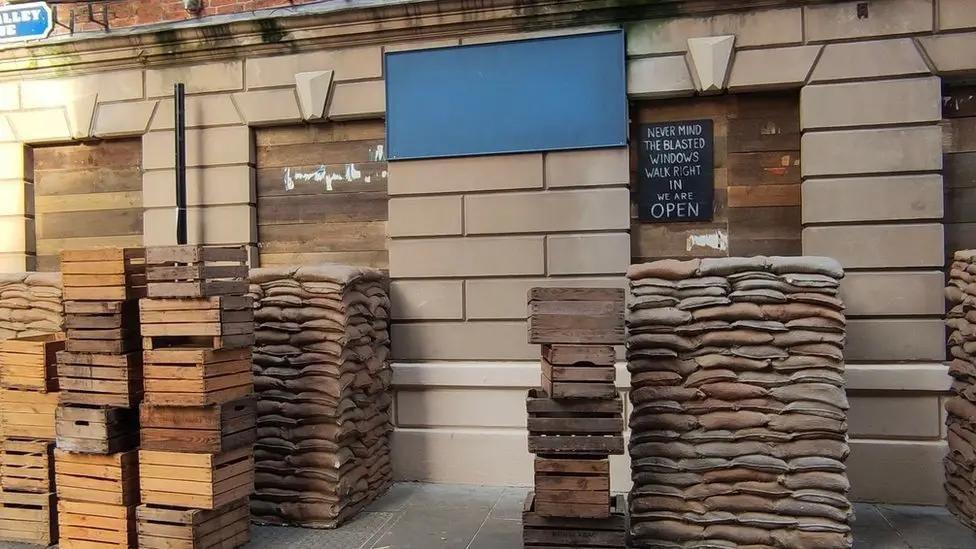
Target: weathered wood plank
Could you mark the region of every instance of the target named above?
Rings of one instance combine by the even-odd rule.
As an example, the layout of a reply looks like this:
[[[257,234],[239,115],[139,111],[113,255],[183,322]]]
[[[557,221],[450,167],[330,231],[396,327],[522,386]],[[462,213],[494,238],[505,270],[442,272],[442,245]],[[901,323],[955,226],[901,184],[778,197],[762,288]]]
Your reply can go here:
[[[362,162],[349,164],[316,164],[263,168],[257,170],[256,175],[259,196],[288,196],[350,192],[379,191],[387,191],[388,171],[387,162]]]
[[[801,185],[763,185],[761,186],[729,186],[728,191],[728,204],[730,208],[784,206],[801,206]]]
[[[262,254],[326,252],[375,251],[386,251],[387,228],[386,221],[358,221],[356,222],[333,222],[279,225],[259,225],[258,231]]]
[[[732,153],[797,150],[800,146],[799,114],[795,111],[769,113],[769,115],[757,117],[751,112],[747,118],[730,118],[728,134],[728,152]]]
[[[336,141],[385,140],[385,123],[381,120],[363,120],[324,124],[294,125],[262,128],[255,132],[255,142],[257,146],[270,146],[309,143],[328,143]]]
[[[104,166],[139,166],[141,162],[141,155],[142,149],[141,138],[114,139],[105,141],[63,145],[41,146],[33,148],[35,170],[72,170],[87,169]]]
[[[35,211],[45,213],[51,213],[138,208],[142,208],[142,191],[125,191],[123,192],[114,192],[83,194],[43,195],[35,198]]]
[[[943,156],[944,162],[944,169],[943,174],[945,188],[965,188],[976,187],[976,152],[948,154]]]
[[[729,183],[730,186],[766,185],[788,185],[801,184],[800,155],[798,150],[776,152],[734,153],[729,155],[727,163]]]
[[[268,254],[262,253],[260,257],[262,265],[268,266],[277,265],[307,265],[319,263],[339,263],[343,264],[365,266],[380,269],[389,269],[389,256],[387,250],[373,251],[324,252],[308,253],[280,253]]]
[[[263,168],[296,166],[307,165],[313,162],[324,164],[340,164],[364,162],[376,162],[385,160],[383,140],[364,140],[360,141],[339,141],[331,143],[306,143],[271,146],[256,146],[256,163]]]
[[[53,213],[38,212],[36,223],[38,239],[45,239],[116,236],[129,235],[141,235],[143,230],[143,211],[140,207],[128,209]]]
[[[388,207],[387,194],[383,192],[363,192],[359,193],[342,193],[331,195],[289,196],[263,197],[258,200],[258,219],[260,224],[291,224],[328,221],[342,222],[355,221],[384,221],[388,219]]]
[[[944,91],[942,99],[943,115],[946,118],[955,118],[976,116],[976,87],[965,86],[963,87],[957,87]]]

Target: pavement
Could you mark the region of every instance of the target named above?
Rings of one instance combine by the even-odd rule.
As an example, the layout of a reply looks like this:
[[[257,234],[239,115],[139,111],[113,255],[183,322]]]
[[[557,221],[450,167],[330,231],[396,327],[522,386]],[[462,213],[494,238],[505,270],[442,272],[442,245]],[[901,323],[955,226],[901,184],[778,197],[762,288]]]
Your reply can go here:
[[[520,515],[527,488],[516,488],[414,483],[399,483],[352,521],[337,530],[319,530],[284,527],[254,527],[249,548],[292,549],[517,549],[522,548]],[[976,549],[976,534],[961,524],[943,507],[855,504],[854,548],[892,549]],[[24,549],[32,546],[0,543],[0,549]]]

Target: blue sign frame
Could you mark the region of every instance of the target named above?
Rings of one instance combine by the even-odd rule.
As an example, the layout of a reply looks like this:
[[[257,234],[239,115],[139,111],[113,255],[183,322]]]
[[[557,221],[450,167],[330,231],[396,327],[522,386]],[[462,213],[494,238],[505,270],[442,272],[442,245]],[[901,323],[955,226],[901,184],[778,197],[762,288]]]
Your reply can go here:
[[[52,10],[46,2],[34,2],[30,3],[7,5],[0,7],[0,43],[18,42],[46,38],[52,32],[54,24]]]
[[[628,139],[628,125],[624,31],[613,30],[599,32],[386,53],[384,60],[387,110],[387,147],[389,160],[432,158],[626,146]]]

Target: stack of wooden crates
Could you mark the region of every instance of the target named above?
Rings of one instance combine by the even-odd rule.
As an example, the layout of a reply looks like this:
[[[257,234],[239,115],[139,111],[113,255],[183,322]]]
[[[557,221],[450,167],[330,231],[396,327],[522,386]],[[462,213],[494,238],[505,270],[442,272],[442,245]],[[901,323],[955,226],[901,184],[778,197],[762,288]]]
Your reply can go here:
[[[142,439],[139,455],[141,501],[137,514],[139,546],[152,549],[188,548],[197,549],[229,549],[246,544],[250,538],[249,500],[254,484],[253,444],[255,440],[256,406],[251,369],[251,348],[254,344],[252,299],[244,296],[248,289],[245,248],[189,246],[147,247],[148,297],[140,301],[140,318],[144,352],[144,402],[140,411]]]
[[[58,543],[58,533],[54,487],[54,466],[55,412],[58,402],[58,382],[56,374],[56,353],[64,347],[63,334],[6,340],[0,343],[0,425],[2,435],[2,453],[0,469],[0,540],[43,545]]]
[[[542,345],[542,365],[541,388],[530,390],[526,402],[529,451],[535,455],[534,470],[535,490],[528,495],[523,510],[523,539],[525,547],[624,548],[626,543],[625,504],[622,496],[611,497],[609,455],[623,454],[623,402],[615,386],[615,346],[624,343],[624,293],[622,289],[602,288],[534,288],[529,291],[529,343]]]
[[[60,254],[67,337],[64,350],[57,354],[60,401],[56,417],[57,443],[55,464],[61,548],[99,547],[125,549],[135,546],[135,509],[139,498],[137,458],[138,433],[137,408],[142,396],[140,342],[137,313],[138,300],[146,291],[144,252],[141,248],[104,248],[91,250],[65,250]]]

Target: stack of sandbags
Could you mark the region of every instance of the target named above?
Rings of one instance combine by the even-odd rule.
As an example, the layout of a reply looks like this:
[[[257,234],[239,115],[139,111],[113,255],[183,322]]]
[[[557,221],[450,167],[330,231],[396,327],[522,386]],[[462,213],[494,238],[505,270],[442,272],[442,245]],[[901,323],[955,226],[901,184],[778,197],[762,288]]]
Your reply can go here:
[[[254,374],[258,400],[258,431],[255,452],[257,474],[252,513],[259,522],[334,529],[386,490],[392,480],[389,450],[392,371],[389,364],[388,283],[381,271],[337,265],[252,269],[250,276],[255,308]]]
[[[632,374],[630,451],[634,485],[630,499],[632,536],[634,547],[776,547],[784,549],[843,548],[851,547],[849,488],[844,461],[848,454],[843,352],[846,322],[837,288],[844,271],[833,259],[809,257],[753,257],[682,261],[668,260],[632,266],[629,271],[631,294],[628,306],[628,365]]]
[[[952,385],[953,396],[946,403],[949,452],[945,460],[948,507],[961,521],[976,529],[976,250],[958,251],[951,266],[946,294],[951,306],[947,320],[950,331],[949,340],[951,359],[949,374],[955,379]]]
[[[62,331],[63,317],[61,278],[60,273],[31,273],[0,273],[0,340],[18,337],[26,337]]]

